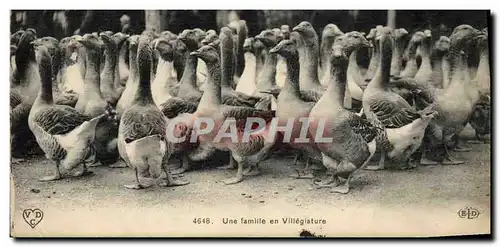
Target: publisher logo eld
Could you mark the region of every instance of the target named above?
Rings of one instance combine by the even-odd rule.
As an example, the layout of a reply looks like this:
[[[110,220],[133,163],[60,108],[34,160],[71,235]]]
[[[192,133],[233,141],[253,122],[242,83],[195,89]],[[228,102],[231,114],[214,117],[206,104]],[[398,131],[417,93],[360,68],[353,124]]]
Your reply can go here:
[[[463,208],[458,211],[458,215],[460,218],[467,219],[473,219],[478,218],[478,217],[480,214],[479,210],[475,208],[471,207],[466,207],[464,208]]]

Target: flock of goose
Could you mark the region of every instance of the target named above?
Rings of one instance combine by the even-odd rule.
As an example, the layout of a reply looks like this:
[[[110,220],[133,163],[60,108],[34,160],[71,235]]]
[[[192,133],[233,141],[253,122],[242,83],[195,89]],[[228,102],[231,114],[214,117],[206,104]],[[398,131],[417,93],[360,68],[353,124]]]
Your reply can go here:
[[[187,29],[180,33],[145,31],[141,35],[109,31],[76,35],[58,40],[52,37],[38,37],[34,29],[20,30],[11,35],[11,140],[13,146],[23,146],[33,139],[49,160],[56,163],[54,175],[40,178],[44,181],[89,174],[88,166],[131,167],[135,172],[136,182],[124,187],[132,189],[142,189],[153,185],[168,186],[187,185],[188,181],[177,175],[190,169],[190,163],[206,161],[218,151],[229,154],[229,163],[220,169],[237,169],[236,176],[223,181],[226,185],[241,182],[244,177],[259,174],[259,163],[274,153],[287,152],[295,154],[295,161],[303,160],[306,166],[291,177],[314,179],[317,171],[323,169],[327,177],[313,182],[318,188],[327,187],[338,193],[348,193],[352,174],[360,169],[381,170],[389,160],[402,169],[423,165],[465,163],[453,158],[451,151],[470,151],[459,145],[458,135],[469,122],[475,130],[478,141],[490,131],[490,79],[487,29],[479,30],[467,25],[458,25],[449,36],[434,37],[429,29],[411,34],[403,28],[375,27],[367,34],[355,31],[345,33],[332,23],[324,27],[320,38],[311,24],[305,21],[292,28],[286,25],[273,29],[267,29],[250,38],[245,20],[237,20],[220,29],[219,33],[213,30]],[[218,130],[228,128],[224,124],[228,119],[235,120],[237,142],[218,136]],[[241,141],[249,117],[264,120],[260,129],[248,133],[248,142]],[[362,49],[369,49],[370,61],[366,71],[357,63]],[[200,118],[213,119],[212,130],[203,132],[195,126]],[[289,130],[268,136],[275,118],[280,126],[290,126]],[[181,168],[170,170],[166,166],[173,154],[181,159]],[[169,130],[177,137],[189,137],[180,143],[166,137]],[[320,128],[330,140],[319,142],[317,133]],[[376,152],[381,153],[375,165],[367,165]],[[470,54],[479,54],[479,63],[470,63]],[[296,141],[306,136],[309,141]]]

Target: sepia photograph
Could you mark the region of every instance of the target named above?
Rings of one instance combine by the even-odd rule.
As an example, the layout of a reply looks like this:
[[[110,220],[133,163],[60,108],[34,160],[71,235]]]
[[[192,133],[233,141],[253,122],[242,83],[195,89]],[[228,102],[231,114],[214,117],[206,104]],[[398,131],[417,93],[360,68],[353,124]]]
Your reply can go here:
[[[91,9],[10,9],[10,115],[9,234],[11,238],[122,237],[191,238],[383,238],[475,237],[492,238],[492,112],[491,107],[492,19],[490,10],[347,9],[335,10],[334,4],[328,9],[215,9]]]

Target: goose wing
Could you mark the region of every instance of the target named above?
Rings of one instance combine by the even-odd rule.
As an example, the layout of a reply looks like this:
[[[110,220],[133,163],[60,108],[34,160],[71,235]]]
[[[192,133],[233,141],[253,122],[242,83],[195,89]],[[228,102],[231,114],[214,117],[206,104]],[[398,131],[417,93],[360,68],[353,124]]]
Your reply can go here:
[[[37,113],[33,121],[46,132],[52,135],[62,135],[66,134],[70,132],[85,122],[91,120],[91,118],[87,116],[83,115],[79,113],[73,108],[68,106],[62,105],[55,105]]]
[[[10,93],[10,105],[11,109],[15,108],[17,106],[22,103],[22,98],[18,91],[12,90]]]
[[[165,132],[165,128],[166,122],[165,118],[158,109],[147,109],[141,108],[137,109],[131,108],[122,115],[120,126],[122,129],[121,133],[127,143],[145,137],[158,134],[164,136]]]
[[[265,119],[266,123],[272,120],[275,116],[275,110],[261,110],[253,108],[236,106],[228,106],[223,108],[222,107],[222,112],[224,119],[230,118],[234,118],[236,121],[236,126],[240,129],[244,129],[246,122],[247,118],[252,117]]]
[[[300,93],[300,97],[303,101],[308,102],[317,102],[322,96],[323,95],[315,91],[309,90],[301,90]]]
[[[382,123],[386,128],[399,128],[408,124],[419,118],[420,118],[420,114],[405,101],[401,98],[400,100],[391,100],[387,99],[375,100],[370,102],[369,106],[371,110]]]
[[[370,142],[377,136],[378,132],[378,131],[383,130],[376,126],[366,119],[359,116],[353,113],[350,113],[348,118],[347,121],[351,127],[354,133],[361,135],[366,142]]]
[[[170,119],[175,117],[183,113],[193,113],[195,112],[197,108],[197,104],[196,102],[183,99],[174,97],[168,100],[159,106],[162,112],[166,117]]]
[[[237,106],[239,106],[254,107],[256,103],[260,100],[260,97],[252,96],[247,95],[243,93],[235,91],[228,91],[228,92],[222,94],[222,103],[226,105]]]

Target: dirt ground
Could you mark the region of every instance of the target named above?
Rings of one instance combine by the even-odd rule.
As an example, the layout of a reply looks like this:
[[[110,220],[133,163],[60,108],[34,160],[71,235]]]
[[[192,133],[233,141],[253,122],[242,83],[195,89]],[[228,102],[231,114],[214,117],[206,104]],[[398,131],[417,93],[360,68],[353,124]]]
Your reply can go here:
[[[360,171],[353,179],[351,192],[345,195],[330,193],[328,189],[315,189],[311,184],[312,180],[299,180],[288,177],[297,167],[293,166],[293,157],[272,158],[262,163],[262,172],[260,176],[246,178],[243,182],[235,185],[225,185],[220,181],[233,175],[235,171],[224,171],[213,168],[205,168],[187,172],[183,177],[192,183],[182,187],[154,187],[139,191],[125,189],[123,185],[134,181],[134,172],[128,168],[115,169],[103,167],[92,168],[95,174],[87,177],[49,182],[38,182],[38,178],[52,173],[54,166],[42,157],[35,157],[18,165],[12,165],[11,219],[13,236],[156,236],[185,237],[278,236],[297,237],[302,230],[306,229],[313,233],[330,237],[351,236],[433,236],[490,233],[490,144],[466,144],[473,149],[468,153],[455,153],[455,157],[466,160],[466,164],[455,166],[420,166],[412,170]],[[33,229],[23,220],[23,210],[35,208],[43,210],[43,219]],[[472,219],[460,218],[457,212],[464,207],[475,207],[480,213],[479,217]],[[314,218],[317,224],[295,224],[289,220],[285,223],[282,218]],[[462,139],[471,138],[472,133],[470,126],[462,135]],[[244,220],[255,219],[255,224],[244,224]]]

